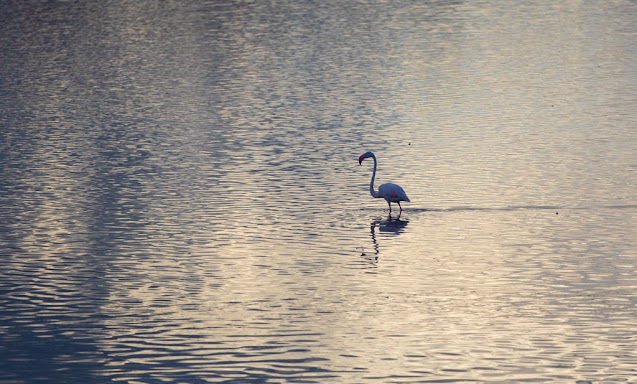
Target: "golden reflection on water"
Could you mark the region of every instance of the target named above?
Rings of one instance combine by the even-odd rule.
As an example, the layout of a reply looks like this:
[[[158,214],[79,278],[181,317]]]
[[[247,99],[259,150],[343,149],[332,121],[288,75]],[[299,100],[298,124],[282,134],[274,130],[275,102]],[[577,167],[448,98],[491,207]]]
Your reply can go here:
[[[630,4],[465,4],[313,4],[283,2],[182,5],[114,4],[85,9],[48,10],[32,20],[18,7],[17,17],[0,24],[19,46],[10,49],[3,94],[20,97],[4,104],[1,231],[8,256],[1,259],[2,329],[0,380],[21,382],[28,373],[59,381],[308,381],[312,382],[397,381],[626,381],[635,374],[635,161],[633,51],[628,48],[635,11]],[[368,149],[379,156],[378,181],[402,184],[412,201],[399,218],[386,215],[385,204],[368,196],[369,170],[358,166],[355,158]],[[36,29],[24,35],[23,22]],[[45,45],[38,36],[54,36]]]

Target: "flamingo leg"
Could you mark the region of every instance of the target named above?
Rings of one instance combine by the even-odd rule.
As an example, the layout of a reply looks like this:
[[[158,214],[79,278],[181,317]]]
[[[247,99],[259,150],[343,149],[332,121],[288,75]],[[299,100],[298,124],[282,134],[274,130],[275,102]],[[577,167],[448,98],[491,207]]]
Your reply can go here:
[[[388,201],[387,200],[389,207],[389,213],[391,213],[391,203]]]
[[[400,202],[397,202],[399,206],[400,210],[400,212],[402,212],[402,208],[400,204]]]

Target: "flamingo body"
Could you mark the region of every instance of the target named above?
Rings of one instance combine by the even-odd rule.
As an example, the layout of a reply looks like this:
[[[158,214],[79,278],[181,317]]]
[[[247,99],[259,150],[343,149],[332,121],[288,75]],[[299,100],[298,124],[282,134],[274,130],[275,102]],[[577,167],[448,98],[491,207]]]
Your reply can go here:
[[[359,166],[363,160],[369,157],[373,158],[374,162],[374,167],[370,185],[370,194],[375,198],[384,198],[387,202],[389,207],[389,211],[391,214],[391,202],[398,203],[401,213],[402,209],[400,202],[403,201],[410,202],[410,201],[403,189],[403,188],[396,184],[390,183],[381,184],[376,192],[373,187],[377,166],[377,161],[375,155],[371,152],[367,152],[359,157]]]

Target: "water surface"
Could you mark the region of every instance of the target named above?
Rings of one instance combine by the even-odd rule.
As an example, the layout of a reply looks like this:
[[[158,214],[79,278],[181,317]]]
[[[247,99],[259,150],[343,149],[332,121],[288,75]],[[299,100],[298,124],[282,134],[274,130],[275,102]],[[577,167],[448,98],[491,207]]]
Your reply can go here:
[[[6,3],[1,14],[0,155],[0,382],[469,382],[628,382],[637,375],[637,295],[636,188],[637,172],[635,19],[637,7],[631,2],[509,4],[498,2],[225,2],[26,2]],[[377,183],[398,182],[411,198],[400,216],[369,195],[372,161],[358,165],[357,157],[370,149],[379,157]]]

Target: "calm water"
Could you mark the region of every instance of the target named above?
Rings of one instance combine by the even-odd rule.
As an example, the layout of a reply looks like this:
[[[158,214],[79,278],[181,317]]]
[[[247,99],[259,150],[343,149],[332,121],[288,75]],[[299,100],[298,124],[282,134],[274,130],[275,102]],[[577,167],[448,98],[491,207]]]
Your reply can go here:
[[[637,47],[637,5],[633,1],[589,2],[516,2],[168,1],[5,1],[0,19],[0,383],[74,382],[196,383],[211,382],[635,382],[637,378]],[[412,200],[401,215],[388,216],[386,203],[369,196],[370,160],[358,166],[358,155],[373,149],[379,160],[377,183],[399,182]]]

